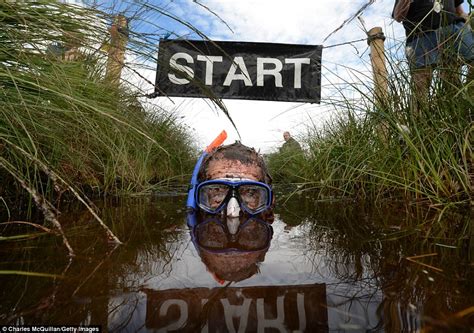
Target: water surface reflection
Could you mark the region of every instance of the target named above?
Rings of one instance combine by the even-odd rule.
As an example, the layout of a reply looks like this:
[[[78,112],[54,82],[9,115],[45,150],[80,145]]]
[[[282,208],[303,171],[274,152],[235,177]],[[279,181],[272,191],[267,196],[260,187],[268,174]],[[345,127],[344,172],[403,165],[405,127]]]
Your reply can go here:
[[[216,221],[208,221],[204,228],[193,234],[188,230],[182,208],[185,196],[144,199],[102,203],[101,210],[104,219],[126,244],[113,249],[91,222],[92,218],[85,212],[73,211],[64,218],[72,245],[78,250],[79,256],[70,262],[63,252],[60,238],[41,236],[29,241],[0,243],[1,271],[44,272],[58,277],[39,277],[23,275],[1,275],[0,321],[4,323],[31,324],[99,324],[111,331],[158,331],[221,332],[294,331],[320,332],[337,331],[380,331],[393,332],[425,330],[455,332],[472,332],[474,288],[473,284],[472,245],[468,240],[456,240],[457,229],[465,225],[463,218],[453,220],[453,229],[446,231],[443,240],[422,238],[423,232],[405,227],[411,218],[430,220],[428,215],[408,216],[394,210],[368,210],[364,207],[338,203],[328,204],[317,203],[310,198],[294,197],[285,205],[278,205],[271,228],[250,220],[248,233],[237,239],[229,239],[222,234]]]

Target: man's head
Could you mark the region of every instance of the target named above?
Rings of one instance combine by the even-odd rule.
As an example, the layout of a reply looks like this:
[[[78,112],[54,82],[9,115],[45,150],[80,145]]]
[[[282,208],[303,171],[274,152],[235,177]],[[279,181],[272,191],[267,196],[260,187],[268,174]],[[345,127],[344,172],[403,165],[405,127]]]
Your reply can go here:
[[[289,132],[287,131],[286,130],[283,134],[284,140],[287,141],[291,138],[291,136]]]
[[[272,180],[267,170],[263,157],[252,148],[246,146],[237,141],[233,144],[218,147],[205,158],[198,173],[198,180],[201,182],[206,180],[224,178],[236,178],[249,179],[265,183],[271,185]]]
[[[269,209],[273,201],[273,194],[271,188],[272,179],[268,173],[263,157],[253,149],[237,142],[233,144],[219,147],[208,155],[204,160],[198,173],[197,201],[200,208],[209,213],[214,214],[225,211],[227,217],[235,219],[236,226],[238,226],[238,218],[244,213],[255,215]],[[228,227],[231,232],[236,228]]]

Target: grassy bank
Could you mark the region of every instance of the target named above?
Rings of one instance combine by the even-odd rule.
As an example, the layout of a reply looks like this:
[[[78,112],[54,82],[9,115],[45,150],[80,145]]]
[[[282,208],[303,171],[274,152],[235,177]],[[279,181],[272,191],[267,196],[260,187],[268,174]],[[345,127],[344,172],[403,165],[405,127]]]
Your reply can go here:
[[[14,2],[0,3],[0,19],[2,26],[0,33],[0,208],[6,217],[16,215],[21,210],[39,207],[50,222],[56,223],[58,201],[66,196],[87,203],[90,196],[141,192],[187,178],[186,173],[193,168],[194,148],[190,134],[173,113],[153,106],[144,107],[139,97],[144,92],[131,82],[116,84],[106,76],[107,53],[102,51],[108,42],[111,17],[104,12],[91,8],[53,2]],[[131,37],[130,42],[136,44],[127,54],[127,58],[138,59],[143,62],[154,60],[144,58],[143,50],[136,46],[138,42]]]
[[[357,91],[360,98],[356,100],[345,96],[342,89],[340,97],[333,101],[334,117],[321,127],[309,127],[307,135],[302,140],[307,149],[304,155],[275,153],[269,157],[270,170],[277,180],[300,184],[299,190],[316,191],[323,199],[329,197],[349,197],[374,201],[391,200],[404,200],[410,203],[422,203],[433,207],[472,206],[474,172],[472,142],[474,101],[472,91],[473,82],[463,77],[464,85],[449,85],[435,78],[428,104],[413,99],[408,70],[394,59],[387,59],[390,74],[387,96],[380,102],[375,101],[370,83],[363,87],[347,84],[351,91]]]

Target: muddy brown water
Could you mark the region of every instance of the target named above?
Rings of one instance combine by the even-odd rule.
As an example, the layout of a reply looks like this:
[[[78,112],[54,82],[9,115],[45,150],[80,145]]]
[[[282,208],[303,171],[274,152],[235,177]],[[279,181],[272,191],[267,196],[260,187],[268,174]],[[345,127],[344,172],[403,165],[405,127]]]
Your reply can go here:
[[[17,232],[36,234],[32,239],[0,241],[0,297],[0,323],[14,325],[101,325],[103,331],[120,332],[472,332],[474,328],[474,294],[473,239],[457,237],[469,226],[470,216],[451,216],[451,229],[434,231],[437,216],[420,210],[408,212],[395,208],[366,209],[363,205],[345,202],[319,202],[312,198],[296,195],[285,201],[280,194],[268,245],[261,242],[269,231],[264,228],[253,229],[264,235],[253,239],[259,246],[248,245],[247,251],[223,251],[201,247],[199,242],[193,242],[184,213],[185,195],[175,195],[97,203],[101,216],[125,244],[115,248],[107,243],[103,234],[86,211],[76,208],[62,214],[62,222],[77,256],[70,261],[60,238],[23,226],[13,226]],[[2,228],[3,235],[13,232],[9,230]],[[49,276],[36,276],[32,273],[43,273]]]

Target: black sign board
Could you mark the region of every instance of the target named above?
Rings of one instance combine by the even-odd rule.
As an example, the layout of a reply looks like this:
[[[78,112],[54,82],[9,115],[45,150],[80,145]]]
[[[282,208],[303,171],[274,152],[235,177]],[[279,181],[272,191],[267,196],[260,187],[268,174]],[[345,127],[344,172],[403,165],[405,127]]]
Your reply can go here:
[[[190,97],[216,97],[220,98],[262,100],[319,103],[321,88],[321,64],[322,46],[295,45],[289,44],[234,42],[179,40],[161,40],[159,45],[158,66],[155,91],[158,95]]]
[[[248,287],[238,288],[234,287],[210,289],[204,288],[164,290],[165,291],[144,289],[147,296],[146,317],[146,328],[161,332],[175,331],[184,332],[265,332],[269,331],[290,332],[328,332],[328,319],[325,283],[311,285]]]

